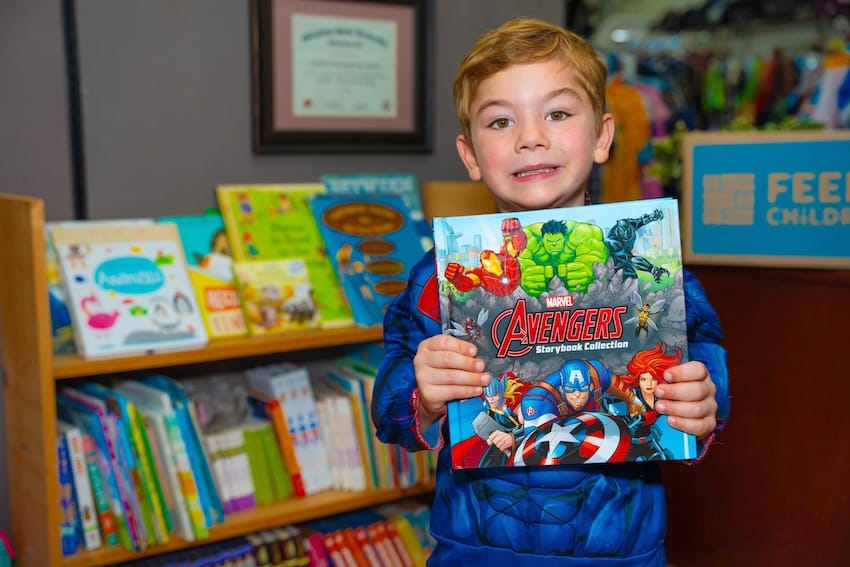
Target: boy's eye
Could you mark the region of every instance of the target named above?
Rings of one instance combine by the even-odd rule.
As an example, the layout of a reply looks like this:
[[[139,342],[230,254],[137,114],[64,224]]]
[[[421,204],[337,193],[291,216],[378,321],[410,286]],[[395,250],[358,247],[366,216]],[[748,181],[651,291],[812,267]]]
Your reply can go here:
[[[550,113],[549,118],[554,121],[561,121],[565,120],[569,117],[568,113],[562,110],[557,110]]]
[[[489,124],[489,128],[501,129],[509,127],[512,123],[511,119],[505,118],[498,118],[494,120]]]

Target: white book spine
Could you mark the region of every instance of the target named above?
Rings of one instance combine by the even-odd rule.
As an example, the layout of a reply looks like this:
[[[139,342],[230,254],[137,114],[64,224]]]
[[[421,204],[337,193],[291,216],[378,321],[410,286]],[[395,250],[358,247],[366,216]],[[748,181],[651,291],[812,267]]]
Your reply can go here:
[[[99,548],[103,544],[99,528],[95,503],[87,468],[82,436],[80,430],[74,426],[64,427],[64,434],[68,446],[78,510],[80,518],[85,548],[90,550]]]

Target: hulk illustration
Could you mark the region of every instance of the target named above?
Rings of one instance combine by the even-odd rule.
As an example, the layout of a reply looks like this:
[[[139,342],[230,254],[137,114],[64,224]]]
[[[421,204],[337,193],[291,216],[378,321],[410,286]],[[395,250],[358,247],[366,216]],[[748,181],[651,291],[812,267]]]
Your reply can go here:
[[[520,285],[529,296],[537,297],[548,289],[552,279],[557,276],[569,291],[586,291],[595,276],[592,266],[597,263],[606,263],[609,257],[608,249],[605,244],[601,228],[592,224],[574,221],[550,220],[544,223],[536,223],[523,228],[527,237],[527,244],[518,257],[522,273]]]

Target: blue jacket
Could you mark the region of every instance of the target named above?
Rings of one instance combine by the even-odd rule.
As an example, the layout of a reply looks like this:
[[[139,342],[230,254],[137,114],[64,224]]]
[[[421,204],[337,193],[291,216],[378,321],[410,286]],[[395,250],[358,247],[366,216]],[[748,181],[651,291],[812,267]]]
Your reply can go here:
[[[452,470],[445,419],[434,424],[428,431],[419,431],[416,420],[417,398],[413,360],[419,343],[426,338],[441,333],[434,254],[432,250],[413,268],[407,289],[390,305],[385,318],[384,336],[386,356],[379,370],[373,393],[372,417],[382,442],[397,444],[411,451],[440,450],[436,474],[436,490],[432,508],[431,531],[438,543],[428,563],[438,565],[594,565],[665,565],[666,505],[660,472],[656,463],[626,463],[613,465]],[[719,431],[728,412],[728,376],[719,321],[698,280],[686,270],[684,278],[690,358],[705,363],[717,387]]]

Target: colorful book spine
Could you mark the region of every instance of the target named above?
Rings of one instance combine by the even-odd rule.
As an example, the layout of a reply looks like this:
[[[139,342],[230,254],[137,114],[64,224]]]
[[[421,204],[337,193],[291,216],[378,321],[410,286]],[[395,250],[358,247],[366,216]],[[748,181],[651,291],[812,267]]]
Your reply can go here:
[[[271,424],[269,421],[269,427],[260,430],[260,441],[262,449],[265,453],[265,457],[268,464],[271,482],[275,501],[282,501],[287,499],[293,495],[294,491],[291,480],[284,461]]]
[[[280,401],[256,390],[249,389],[248,403],[252,406],[255,416],[259,417],[266,416],[272,423],[276,439],[283,459],[290,476],[295,495],[301,497],[306,495],[299,461],[295,452],[294,443],[288,427],[283,407]]]
[[[77,515],[74,495],[73,476],[66,438],[62,435],[57,435],[58,472],[59,476],[61,517],[60,529],[61,547],[63,556],[69,556],[76,553],[79,542],[77,523]]]
[[[195,480],[195,476],[181,431],[180,427],[175,416],[165,416],[165,425],[169,444],[173,452],[182,495],[185,501],[194,535],[196,539],[205,539],[210,534],[207,526],[198,488]]]
[[[274,502],[275,498],[268,462],[262,444],[261,426],[257,424],[244,426],[243,432],[245,451],[248,460],[250,475],[254,490],[254,497],[256,505],[268,505]]]
[[[119,536],[123,535],[121,526],[126,526],[127,540],[122,537],[122,541],[132,549],[138,549],[144,545],[144,541],[140,537],[140,528],[138,512],[138,502],[134,506],[135,491],[126,468],[119,459],[118,448],[115,438],[114,429],[108,424],[106,412],[86,394],[69,388],[62,388],[57,395],[57,403],[66,404],[77,410],[87,414],[90,419],[91,427],[90,432],[94,433],[99,447],[108,460],[113,498],[117,499],[121,517],[125,521],[119,524]]]
[[[110,546],[118,544],[119,540],[114,516],[111,509],[107,490],[100,466],[95,443],[91,435],[83,433],[83,446],[86,465],[94,499],[100,532],[103,540]]]
[[[224,522],[224,511],[219,497],[215,489],[214,481],[204,451],[198,428],[192,416],[188,397],[182,384],[163,375],[151,375],[143,377],[141,381],[145,384],[169,395],[171,399],[185,448],[194,476],[206,524],[208,528],[217,523]]]
[[[140,478],[144,489],[144,495],[150,510],[156,541],[160,543],[167,543],[170,539],[170,520],[168,510],[164,507],[162,489],[153,464],[149,441],[144,425],[133,403],[127,403],[127,417],[133,447],[139,463]]]
[[[66,440],[72,473],[77,512],[82,533],[82,541],[86,549],[91,550],[101,547],[102,541],[98,524],[95,504],[87,467],[82,435],[77,427],[60,421],[59,427]]]

